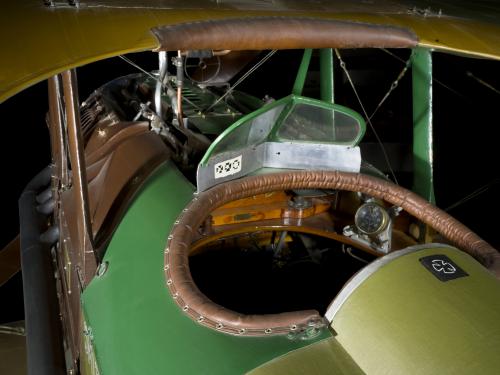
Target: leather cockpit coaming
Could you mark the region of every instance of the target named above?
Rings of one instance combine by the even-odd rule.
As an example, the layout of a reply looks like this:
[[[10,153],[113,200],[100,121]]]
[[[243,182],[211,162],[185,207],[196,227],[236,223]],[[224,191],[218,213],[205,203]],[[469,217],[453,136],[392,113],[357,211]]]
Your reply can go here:
[[[417,37],[411,30],[401,27],[346,21],[299,17],[251,17],[247,18],[232,18],[185,23],[156,27],[151,30],[159,42],[159,46],[155,51],[194,50],[216,49],[221,50],[253,50],[276,49],[317,48],[410,48],[417,46],[418,41]]]
[[[191,274],[188,257],[193,242],[197,235],[198,229],[213,210],[229,202],[273,191],[300,189],[336,189],[363,193],[400,207],[434,229],[473,256],[494,273],[498,264],[498,253],[487,243],[446,213],[411,191],[383,180],[362,174],[334,171],[291,171],[284,173],[258,175],[224,183],[197,195],[177,220],[168,238],[164,257],[167,286],[173,299],[182,310],[193,319],[206,326],[230,334],[261,335],[272,334],[285,334],[297,329],[304,329],[311,324],[320,325],[323,318],[314,310],[287,312],[279,314],[247,315],[232,311],[214,303],[203,294],[196,285]]]

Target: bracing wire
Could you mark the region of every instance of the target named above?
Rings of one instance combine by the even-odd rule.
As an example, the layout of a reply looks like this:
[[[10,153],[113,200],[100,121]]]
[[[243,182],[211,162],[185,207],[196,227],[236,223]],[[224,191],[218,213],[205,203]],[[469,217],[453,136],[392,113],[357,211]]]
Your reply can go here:
[[[467,99],[464,95],[453,89],[441,81],[433,77],[432,80],[449,91],[462,98]],[[384,48],[381,48],[381,50],[388,54],[397,60],[405,64],[406,64],[405,60],[404,60],[390,51]]]
[[[488,190],[493,186],[500,183],[500,178],[497,178],[487,184],[484,185],[475,190],[474,191],[458,201],[444,209],[446,212],[451,210],[482,194]]]
[[[335,52],[338,59],[341,67],[345,73],[348,80],[361,107],[365,117],[378,142],[380,146],[386,162],[388,168],[396,184],[399,185],[397,178],[394,171],[392,167],[388,156],[384,146],[376,130],[371,121],[371,117],[368,114],[361,100],[353,82],[350,75],[348,71],[345,63],[342,59],[338,49],[335,49]]]
[[[480,84],[486,87],[491,90],[497,94],[500,94],[500,90],[499,90],[492,85],[485,81],[475,76],[472,72],[468,71],[466,73],[468,77],[469,77],[475,80]]]
[[[411,64],[412,57],[413,55],[413,50],[410,56],[407,60],[406,62],[402,59],[400,60],[406,64],[397,77],[392,83],[389,89],[378,104],[375,109],[370,116],[370,120],[372,119],[392,92],[394,90],[398,87],[399,83],[406,73]]]
[[[251,74],[256,70],[272,56],[278,51],[276,50],[272,50],[267,54],[258,62],[241,77],[235,83],[232,87],[231,87],[221,96],[204,111],[207,112],[212,108],[215,106],[231,93],[236,87],[240,84]]]
[[[162,84],[163,86],[163,84],[158,77],[156,77],[149,72],[145,70],[141,67],[135,63],[133,61],[122,55],[119,55],[118,57],[142,72],[148,76],[152,79]]]

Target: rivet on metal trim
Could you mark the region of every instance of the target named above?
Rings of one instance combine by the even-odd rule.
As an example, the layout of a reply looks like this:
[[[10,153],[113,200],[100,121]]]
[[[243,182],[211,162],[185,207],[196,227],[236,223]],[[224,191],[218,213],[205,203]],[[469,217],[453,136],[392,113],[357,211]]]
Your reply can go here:
[[[220,330],[221,329],[224,327],[223,324],[219,323],[216,325],[216,329]]]
[[[265,331],[266,334],[271,334],[272,333],[272,329],[271,328],[267,328]]]

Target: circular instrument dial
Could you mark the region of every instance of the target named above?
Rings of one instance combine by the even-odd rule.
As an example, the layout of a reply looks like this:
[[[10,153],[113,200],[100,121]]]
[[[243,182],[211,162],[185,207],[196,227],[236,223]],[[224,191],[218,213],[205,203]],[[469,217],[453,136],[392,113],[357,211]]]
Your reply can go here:
[[[384,208],[377,204],[372,202],[363,204],[361,207],[359,207],[355,215],[355,224],[358,229],[362,232],[366,234],[371,235],[377,234],[384,230],[387,224],[388,220],[388,215]]]

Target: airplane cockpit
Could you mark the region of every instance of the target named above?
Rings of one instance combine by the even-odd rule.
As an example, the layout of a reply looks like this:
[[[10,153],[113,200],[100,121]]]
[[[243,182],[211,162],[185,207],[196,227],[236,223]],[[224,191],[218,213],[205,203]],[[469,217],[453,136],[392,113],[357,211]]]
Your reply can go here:
[[[170,242],[165,253],[165,269],[167,284],[173,298],[184,312],[200,323],[227,333],[248,335],[278,333],[289,330],[289,335],[318,334],[325,323],[323,317],[331,302],[350,278],[369,263],[390,252],[416,245],[418,240],[417,223],[397,205],[385,202],[379,194],[369,195],[369,189],[360,190],[356,181],[346,182],[342,173],[365,173],[369,185],[369,175],[385,176],[362,160],[359,144],[366,130],[365,122],[359,114],[347,107],[297,95],[290,95],[281,99],[270,101],[260,108],[240,118],[217,137],[201,159],[197,169],[197,193],[192,203],[186,207],[169,237]],[[326,184],[328,171],[338,176],[338,185]]]

